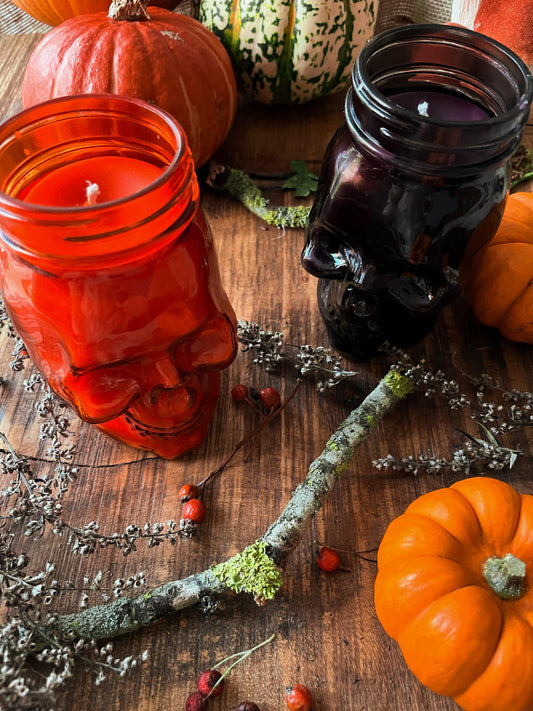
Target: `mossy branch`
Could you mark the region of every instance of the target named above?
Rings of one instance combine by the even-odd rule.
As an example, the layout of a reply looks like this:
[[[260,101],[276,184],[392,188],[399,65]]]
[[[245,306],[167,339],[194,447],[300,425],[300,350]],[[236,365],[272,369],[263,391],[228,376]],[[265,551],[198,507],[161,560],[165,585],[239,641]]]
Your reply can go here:
[[[60,638],[75,635],[86,640],[108,639],[134,631],[168,615],[178,612],[199,602],[204,598],[230,593],[252,593],[259,604],[273,598],[282,583],[281,573],[291,552],[295,549],[339,477],[348,467],[357,447],[366,439],[387,413],[413,389],[413,383],[398,372],[392,369],[358,407],[352,411],[326,443],[324,450],[311,464],[305,480],[297,487],[279,518],[272,524],[261,538],[227,561],[181,580],[171,581],[131,599],[121,598],[110,603],[92,607],[76,613],[59,617],[45,629],[41,639],[36,639],[36,649],[47,647],[47,637],[54,635]]]
[[[234,169],[224,165],[212,163],[209,168],[209,173],[205,183],[214,190],[227,193],[238,200],[255,215],[270,225],[280,228],[305,228],[307,224],[310,210],[308,206],[272,206],[246,172]]]

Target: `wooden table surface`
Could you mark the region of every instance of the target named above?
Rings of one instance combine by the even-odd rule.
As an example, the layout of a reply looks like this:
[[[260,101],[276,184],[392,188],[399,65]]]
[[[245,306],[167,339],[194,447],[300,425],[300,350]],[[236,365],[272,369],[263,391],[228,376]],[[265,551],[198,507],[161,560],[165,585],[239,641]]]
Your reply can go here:
[[[479,431],[466,412],[451,411],[445,402],[416,393],[399,404],[360,448],[286,566],[284,585],[274,600],[261,607],[247,597],[230,598],[221,613],[208,617],[194,607],[115,641],[116,654],[149,652],[148,661],[129,677],[111,677],[100,687],[88,683],[89,673],[80,667],[60,708],[81,711],[158,711],[182,709],[199,673],[228,655],[250,647],[276,633],[275,640],[232,671],[224,694],[210,703],[213,711],[230,710],[247,697],[265,711],[282,711],[285,687],[297,681],[308,685],[315,698],[314,711],[453,711],[458,705],[425,689],[408,670],[396,644],[383,632],[373,608],[373,585],[376,573],[375,553],[388,523],[416,497],[462,478],[463,474],[417,475],[376,469],[371,461],[390,453],[397,457],[429,452],[449,459],[464,440],[461,429],[477,437]],[[388,369],[390,360],[382,354],[366,363],[349,364],[360,373],[354,380],[322,395],[306,382],[280,417],[269,425],[246,459],[241,452],[205,492],[208,514],[197,537],[151,549],[141,545],[129,558],[109,548],[86,559],[71,555],[67,541],[52,535],[26,546],[36,566],[53,559],[58,577],[78,581],[103,569],[113,580],[143,570],[149,587],[199,571],[234,554],[259,537],[280,512],[329,437],[362,396],[372,390]],[[130,523],[163,521],[181,516],[177,492],[182,483],[198,481],[219,464],[241,438],[258,423],[249,408],[233,404],[229,389],[239,381],[258,388],[272,384],[286,397],[294,386],[294,379],[264,372],[243,352],[223,376],[222,395],[206,441],[195,452],[175,461],[165,461],[115,442],[73,417],[82,469],[65,502],[65,519],[79,525],[96,519],[105,533],[123,530]],[[303,231],[269,228],[230,197],[203,190],[202,203],[215,236],[225,286],[239,319],[252,320],[269,329],[284,331],[289,342],[328,345],[316,302],[316,281],[300,267]],[[235,167],[268,174],[288,172],[291,158],[305,160],[311,170],[318,171],[326,143],[341,119],[342,95],[312,105],[286,109],[242,104],[234,128],[218,157]],[[472,374],[489,373],[506,388],[532,389],[533,347],[505,342],[498,333],[479,324],[461,298],[443,311],[433,332],[409,352],[415,360],[423,356],[433,368],[459,378],[457,367]],[[0,427],[18,452],[37,458],[37,471],[50,467],[39,439],[39,419],[34,409],[37,396],[24,392],[22,381],[32,370],[14,375],[8,368],[12,343],[4,335],[0,341],[0,374],[7,380],[0,392]],[[5,119],[20,108],[20,83],[24,67],[38,34],[0,37],[0,119]],[[522,430],[502,437],[503,444],[524,451],[511,470],[495,474],[525,493],[533,493],[531,470],[532,433]],[[315,565],[316,541],[355,552],[368,551],[364,559],[343,553],[344,571],[326,575]],[[270,191],[271,200],[295,201],[291,194]],[[75,601],[63,600],[61,611],[76,609]],[[525,139],[533,144],[533,132],[528,128]]]

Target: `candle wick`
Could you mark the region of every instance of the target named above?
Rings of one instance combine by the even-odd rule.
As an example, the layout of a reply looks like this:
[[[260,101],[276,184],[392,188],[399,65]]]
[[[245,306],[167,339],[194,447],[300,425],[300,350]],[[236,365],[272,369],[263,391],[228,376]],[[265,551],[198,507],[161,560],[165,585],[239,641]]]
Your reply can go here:
[[[99,185],[88,180],[86,182],[87,185],[86,190],[86,199],[85,206],[91,206],[97,204],[97,199],[100,194],[100,190]]]
[[[417,108],[418,110],[419,115],[427,117],[429,117],[429,111],[428,113],[429,105],[427,101],[423,101],[419,103]]]

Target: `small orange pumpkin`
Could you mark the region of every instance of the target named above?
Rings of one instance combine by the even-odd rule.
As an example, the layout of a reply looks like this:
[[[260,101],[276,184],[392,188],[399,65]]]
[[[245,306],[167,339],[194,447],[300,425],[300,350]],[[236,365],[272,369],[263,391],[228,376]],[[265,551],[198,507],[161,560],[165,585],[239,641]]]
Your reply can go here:
[[[109,93],[130,96],[155,104],[175,117],[184,129],[197,167],[203,165],[223,142],[232,125],[237,110],[237,87],[229,55],[218,38],[201,23],[191,17],[155,7],[147,9],[144,0],[115,0],[108,13],[102,12],[74,17],[49,31],[35,48],[28,61],[22,83],[22,103],[24,108],[51,99],[72,94]]]
[[[378,573],[375,583],[375,608],[383,628],[399,645],[408,666],[422,683],[439,694],[450,696],[466,711],[531,711],[533,707],[533,584],[533,495],[521,494],[506,483],[489,477],[473,477],[421,496],[389,525],[378,550]]]
[[[476,249],[467,251],[460,270],[466,300],[471,306],[476,317],[485,325],[497,328],[505,338],[509,340],[533,344],[533,193],[517,192],[509,196],[500,225],[494,237]]]
[[[13,0],[14,4],[32,17],[45,24],[55,26],[61,24],[62,22],[75,16],[109,10],[110,0]],[[150,4],[156,6],[172,10],[177,7],[182,0],[151,0]]]

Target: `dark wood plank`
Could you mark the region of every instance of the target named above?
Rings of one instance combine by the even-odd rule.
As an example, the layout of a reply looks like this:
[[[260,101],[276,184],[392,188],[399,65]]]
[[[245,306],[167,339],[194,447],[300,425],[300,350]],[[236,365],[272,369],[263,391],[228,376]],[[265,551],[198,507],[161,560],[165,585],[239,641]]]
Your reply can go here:
[[[464,412],[451,412],[446,405],[416,394],[400,405],[360,449],[288,564],[285,583],[276,600],[261,608],[248,599],[230,600],[221,614],[208,618],[195,608],[116,641],[116,654],[137,654],[148,648],[150,657],[140,671],[124,679],[112,677],[102,688],[87,684],[86,672],[79,669],[62,708],[80,711],[142,711],[182,707],[200,671],[233,652],[250,647],[276,632],[276,640],[233,671],[223,697],[212,702],[212,709],[230,709],[246,697],[255,700],[263,711],[280,711],[285,687],[296,680],[309,686],[315,697],[314,711],[407,711],[454,711],[459,708],[449,699],[437,696],[420,685],[407,668],[396,646],[380,628],[372,605],[376,563],[347,556],[346,571],[328,577],[314,563],[316,540],[373,556],[388,523],[419,494],[453,483],[457,475],[417,476],[374,469],[371,460],[389,453],[398,456],[428,451],[449,458],[462,439],[458,428],[476,431]],[[59,576],[78,581],[102,568],[112,580],[142,569],[150,586],[200,570],[236,552],[259,536],[279,513],[332,432],[362,395],[371,390],[388,369],[388,360],[381,356],[357,366],[359,378],[327,394],[318,394],[309,384],[302,387],[287,410],[267,429],[246,460],[240,454],[207,491],[208,515],[197,538],[150,550],[143,547],[127,558],[109,549],[87,559],[71,556],[66,540],[50,535],[30,544],[34,566],[53,559]],[[222,397],[207,439],[197,451],[170,463],[119,445],[73,417],[71,422],[79,441],[81,472],[65,503],[65,519],[79,525],[97,519],[105,532],[119,531],[128,524],[179,518],[178,486],[187,481],[198,481],[215,467],[256,421],[247,409],[233,404],[228,391],[239,380],[257,387],[272,383],[287,397],[295,383],[260,371],[245,353],[223,375]],[[215,236],[225,286],[238,316],[286,333],[288,341],[315,345],[328,343],[315,300],[316,282],[299,267],[303,231],[281,231],[265,226],[232,199],[204,190],[202,204]],[[286,172],[292,158],[305,160],[317,170],[328,139],[341,119],[342,99],[340,95],[314,105],[284,109],[243,104],[230,137],[219,153],[220,160],[260,173]],[[435,330],[413,351],[413,358],[424,357],[434,366],[452,372],[452,358],[461,369],[473,373],[488,371],[506,387],[531,388],[533,348],[503,341],[498,334],[477,323],[461,299],[443,312]],[[37,397],[24,392],[23,379],[30,373],[11,374],[8,367],[12,343],[4,336],[0,338],[0,373],[8,379],[0,393],[0,427],[18,451],[38,458],[36,470],[44,472],[49,465],[39,438],[39,419],[34,408]],[[2,37],[0,47],[0,119],[20,109],[19,88],[24,64],[39,36]],[[530,471],[532,433],[511,435],[509,442],[527,452],[503,478],[524,492],[533,493]],[[272,199],[290,202],[291,196],[272,191]],[[60,609],[73,609],[74,602],[64,601]]]

